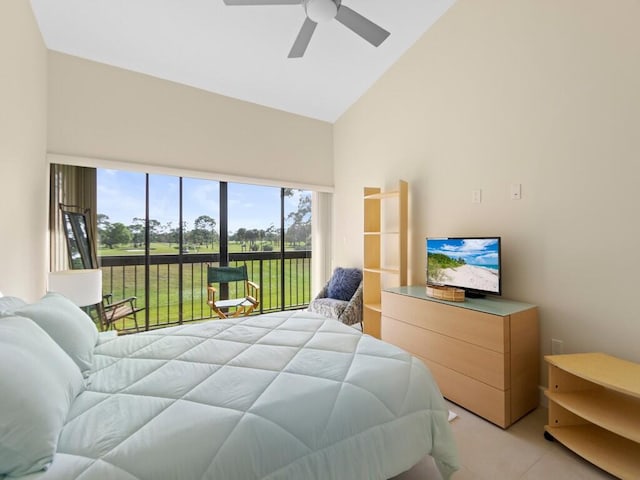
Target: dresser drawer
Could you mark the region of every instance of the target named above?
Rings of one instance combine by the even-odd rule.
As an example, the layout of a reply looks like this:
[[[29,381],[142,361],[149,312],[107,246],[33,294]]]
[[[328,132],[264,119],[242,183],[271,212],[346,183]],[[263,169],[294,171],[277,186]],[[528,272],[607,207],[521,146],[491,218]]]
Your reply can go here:
[[[510,399],[511,391],[503,391],[499,390],[430,360],[422,358],[434,377],[444,397],[504,428],[511,424]]]
[[[382,339],[398,346],[419,357],[442,364],[446,364],[451,369],[500,390],[506,390],[509,386],[510,375],[508,357],[503,354],[457,339],[450,337],[385,316],[382,316]]]
[[[453,337],[478,346],[501,353],[509,352],[509,316],[500,316],[476,311],[433,301],[425,301],[421,299],[387,292],[382,292],[382,307],[384,315],[446,336]]]

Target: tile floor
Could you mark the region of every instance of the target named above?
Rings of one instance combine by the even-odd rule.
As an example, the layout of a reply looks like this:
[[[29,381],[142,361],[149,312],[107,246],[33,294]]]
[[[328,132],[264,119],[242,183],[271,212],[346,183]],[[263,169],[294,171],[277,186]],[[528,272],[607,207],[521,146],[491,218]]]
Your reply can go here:
[[[459,416],[451,422],[458,448],[462,468],[452,476],[452,480],[611,480],[615,478],[584,460],[557,442],[549,442],[543,438],[544,426],[547,422],[547,408],[540,407],[514,424],[505,431],[454,404],[447,402],[450,409]],[[429,456],[409,471],[392,480],[436,480],[441,478],[431,460]]]

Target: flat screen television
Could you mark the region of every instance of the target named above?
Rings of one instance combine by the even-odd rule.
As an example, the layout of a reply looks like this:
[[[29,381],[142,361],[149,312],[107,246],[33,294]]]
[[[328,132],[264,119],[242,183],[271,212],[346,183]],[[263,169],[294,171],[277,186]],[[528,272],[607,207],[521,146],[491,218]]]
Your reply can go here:
[[[427,284],[448,286],[460,288],[465,290],[465,295],[469,297],[482,297],[487,294],[494,295],[501,295],[501,237],[451,237],[447,238],[426,238],[427,274]]]

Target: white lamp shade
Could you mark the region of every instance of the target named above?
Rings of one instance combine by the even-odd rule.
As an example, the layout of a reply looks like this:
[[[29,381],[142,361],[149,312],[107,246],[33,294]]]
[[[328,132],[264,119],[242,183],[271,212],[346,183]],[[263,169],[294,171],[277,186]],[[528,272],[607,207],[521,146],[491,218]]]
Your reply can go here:
[[[62,294],[80,307],[85,306],[94,305],[102,301],[102,273],[100,269],[83,269],[81,270],[68,270],[53,272],[49,272],[48,283],[48,291]]]

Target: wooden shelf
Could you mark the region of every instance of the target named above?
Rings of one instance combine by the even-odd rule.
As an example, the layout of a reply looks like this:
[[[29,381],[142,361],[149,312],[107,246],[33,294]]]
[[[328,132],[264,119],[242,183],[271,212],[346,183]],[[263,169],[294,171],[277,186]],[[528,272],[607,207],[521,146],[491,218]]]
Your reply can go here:
[[[381,293],[383,282],[391,281],[398,285],[407,285],[408,211],[408,184],[404,181],[399,181],[397,189],[384,192],[378,187],[364,187],[364,213],[363,302],[364,306],[363,321],[364,332],[380,339],[381,333]],[[386,253],[397,254],[397,265],[385,265],[385,259],[394,257],[387,257]],[[382,204],[386,199],[394,199],[393,204]],[[394,275],[394,277],[383,278],[384,275]],[[396,236],[389,239],[388,235]]]
[[[636,443],[618,436],[594,425],[587,425],[556,427],[546,425],[545,430],[557,440],[588,461],[608,472],[620,478],[625,479],[637,478],[640,471],[640,445]]]
[[[400,274],[401,270],[398,268],[364,268],[363,270],[366,272],[385,274]]]
[[[550,435],[581,456],[603,469],[621,478],[637,478],[640,471],[640,365],[600,353],[585,353],[580,354],[544,356],[549,368],[549,388],[545,393],[549,399],[549,421],[545,429]]]
[[[364,199],[367,200],[376,200],[383,199],[392,198],[400,196],[400,190],[392,190],[394,191],[390,191],[370,194],[365,194]]]
[[[640,400],[602,388],[598,389],[569,393],[555,393],[547,390],[545,394],[552,401],[587,421],[640,444],[640,430],[636,427],[640,425]]]
[[[381,304],[364,304],[363,307],[380,313],[382,312],[382,308]]]
[[[548,363],[590,382],[640,399],[640,365],[602,353],[581,353],[583,354],[559,355],[546,355],[545,359]]]
[[[386,235],[397,235],[401,233],[398,231],[373,231],[371,232],[364,232],[364,235],[371,235],[375,236]]]

